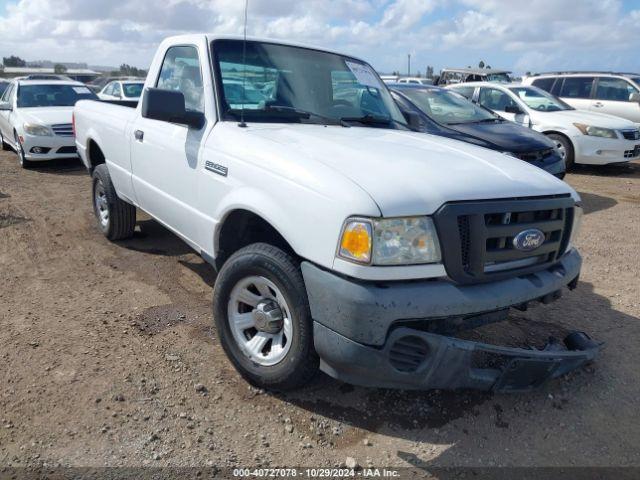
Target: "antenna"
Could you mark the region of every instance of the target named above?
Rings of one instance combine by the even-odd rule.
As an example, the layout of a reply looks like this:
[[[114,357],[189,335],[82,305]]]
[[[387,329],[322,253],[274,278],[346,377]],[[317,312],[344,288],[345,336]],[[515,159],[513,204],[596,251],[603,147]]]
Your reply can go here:
[[[242,59],[243,63],[243,86],[241,108],[241,114],[240,123],[237,125],[242,128],[248,127],[244,120],[245,101],[246,91],[246,55],[247,33],[247,24],[248,8],[249,0],[245,0],[244,19],[243,51]]]

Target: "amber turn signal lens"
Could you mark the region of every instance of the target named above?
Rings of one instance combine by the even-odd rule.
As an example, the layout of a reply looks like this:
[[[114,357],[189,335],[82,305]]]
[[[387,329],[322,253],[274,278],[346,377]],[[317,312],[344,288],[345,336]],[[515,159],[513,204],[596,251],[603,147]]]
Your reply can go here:
[[[339,255],[344,258],[361,263],[369,263],[371,259],[372,241],[372,228],[369,222],[355,220],[349,222],[344,228],[340,246]]]

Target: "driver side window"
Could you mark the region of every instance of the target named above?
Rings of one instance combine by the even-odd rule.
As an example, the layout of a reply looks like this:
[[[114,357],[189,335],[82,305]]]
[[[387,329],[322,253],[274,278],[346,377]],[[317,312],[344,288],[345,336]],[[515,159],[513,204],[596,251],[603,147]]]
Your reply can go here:
[[[200,62],[197,49],[193,46],[174,46],[167,50],[160,72],[156,87],[160,89],[176,91],[183,93],[185,100],[185,106],[187,110],[195,111],[204,113],[204,90]]]
[[[507,94],[495,88],[480,88],[479,104],[488,109],[495,111],[500,111],[504,112],[508,106],[517,106],[516,102]]]

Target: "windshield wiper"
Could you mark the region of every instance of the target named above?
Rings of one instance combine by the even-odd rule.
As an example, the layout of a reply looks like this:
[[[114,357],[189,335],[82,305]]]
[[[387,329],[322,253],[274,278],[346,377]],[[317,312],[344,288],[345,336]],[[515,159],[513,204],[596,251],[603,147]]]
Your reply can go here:
[[[501,122],[504,120],[500,118],[488,118],[486,119],[478,120],[463,122],[450,122],[446,124],[449,125],[461,125],[467,124],[488,123],[496,123]]]
[[[319,119],[323,120],[329,124],[334,125],[340,125],[346,128],[350,128],[350,125],[342,119],[337,119],[313,112],[305,110],[287,106],[279,105],[270,105],[265,107],[263,111],[268,112],[290,112],[307,119],[311,117],[315,117]]]
[[[392,123],[398,125],[402,126],[410,130],[416,132],[421,131],[406,123],[396,120],[390,117],[383,117],[375,116],[371,114],[367,114],[361,117],[341,117],[340,121],[349,122],[356,122],[361,123],[367,125],[388,125]]]

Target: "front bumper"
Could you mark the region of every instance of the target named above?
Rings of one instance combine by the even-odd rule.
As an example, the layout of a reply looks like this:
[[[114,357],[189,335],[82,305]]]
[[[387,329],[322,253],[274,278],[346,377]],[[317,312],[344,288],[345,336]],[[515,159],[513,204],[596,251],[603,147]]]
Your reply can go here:
[[[592,342],[581,342],[581,348],[561,349],[557,343],[544,350],[530,350],[496,346],[458,339],[435,333],[429,327],[446,321],[452,324],[505,311],[510,306],[522,306],[533,300],[551,301],[559,297],[559,292],[564,286],[576,284],[582,261],[576,250],[571,250],[556,264],[546,270],[519,277],[484,284],[460,285],[441,279],[407,282],[361,282],[335,275],[303,261],[302,269],[314,323],[314,345],[321,359],[321,367],[324,372],[345,382],[367,386],[410,389],[446,389],[471,388],[502,391],[520,391],[535,387],[546,380],[563,374],[593,359],[600,347]],[[480,359],[491,359],[492,367],[484,368]]]
[[[34,136],[24,134],[22,144],[25,154],[26,159],[30,161],[43,161],[61,158],[78,158],[75,142],[75,137],[60,136],[56,135],[52,136]],[[35,153],[31,150],[38,147],[49,150],[45,153]]]
[[[572,138],[575,149],[575,163],[595,165],[602,165],[626,163],[633,160],[640,158],[640,140],[610,139],[582,135]]]

